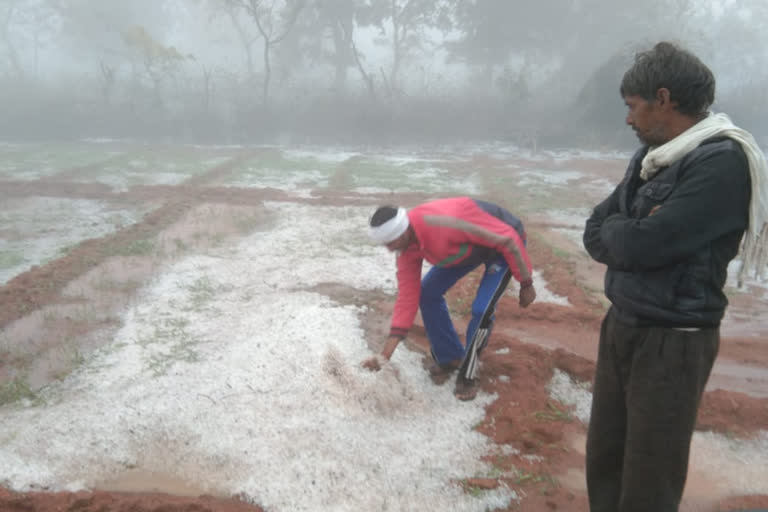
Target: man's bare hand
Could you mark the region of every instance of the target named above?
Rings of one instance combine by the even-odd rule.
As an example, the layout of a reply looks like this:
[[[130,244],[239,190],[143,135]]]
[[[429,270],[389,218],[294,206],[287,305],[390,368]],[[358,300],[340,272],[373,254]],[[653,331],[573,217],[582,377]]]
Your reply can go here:
[[[381,361],[379,356],[375,356],[370,358],[363,361],[362,366],[367,369],[374,372],[381,370]]]
[[[519,303],[522,308],[525,308],[531,304],[536,298],[535,286],[531,285],[526,287],[521,288],[519,294]]]

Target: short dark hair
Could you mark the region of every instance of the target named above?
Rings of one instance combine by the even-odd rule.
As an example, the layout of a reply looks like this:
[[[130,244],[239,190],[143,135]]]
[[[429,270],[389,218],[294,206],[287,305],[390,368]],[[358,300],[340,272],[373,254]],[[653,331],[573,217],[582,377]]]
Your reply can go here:
[[[371,217],[369,222],[371,227],[376,227],[381,225],[390,220],[396,216],[398,211],[398,207],[394,206],[387,205],[378,207],[374,213]]]
[[[637,53],[632,67],[624,74],[620,89],[622,97],[639,96],[648,101],[655,100],[658,89],[665,88],[670,91],[670,100],[677,102],[677,110],[684,115],[697,116],[705,113],[714,101],[715,91],[715,79],[711,70],[695,55],[671,42],[659,42],[652,49]]]

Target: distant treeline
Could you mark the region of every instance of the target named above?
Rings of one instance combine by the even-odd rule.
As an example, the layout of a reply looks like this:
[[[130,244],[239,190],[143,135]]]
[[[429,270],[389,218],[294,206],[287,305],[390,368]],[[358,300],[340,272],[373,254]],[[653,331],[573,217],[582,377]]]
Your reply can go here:
[[[278,141],[376,143],[450,142],[459,139],[503,140],[532,149],[548,146],[635,147],[634,134],[624,126],[625,108],[617,90],[635,51],[669,38],[682,42],[713,68],[718,81],[718,110],[730,113],[736,123],[754,132],[761,142],[768,136],[768,109],[764,91],[768,89],[768,52],[761,43],[768,18],[768,2],[746,0],[737,6],[691,0],[516,2],[505,0],[197,0],[191,3],[172,0],[13,0],[0,16],[0,137],[6,140],[99,137],[172,140],[205,143],[268,143]]]
[[[0,125],[0,138],[7,140],[76,139],[99,137],[223,144],[256,144],[282,142],[379,144],[402,143],[436,143],[460,140],[503,140],[525,148],[561,147],[630,148],[636,145],[633,133],[624,124],[625,108],[615,88],[604,86],[602,92],[579,98],[570,105],[544,107],[523,102],[503,101],[496,97],[437,97],[415,96],[373,99],[364,96],[320,94],[273,102],[266,106],[246,96],[239,99],[209,98],[207,102],[198,94],[176,92],[160,103],[150,93],[107,103],[97,96],[91,98],[74,88],[68,93],[59,88],[26,87],[16,95],[6,84],[0,104],[3,113]],[[768,140],[766,103],[762,101],[763,89],[745,87],[740,95],[718,101],[717,110],[730,113],[735,122],[753,131],[759,141]]]

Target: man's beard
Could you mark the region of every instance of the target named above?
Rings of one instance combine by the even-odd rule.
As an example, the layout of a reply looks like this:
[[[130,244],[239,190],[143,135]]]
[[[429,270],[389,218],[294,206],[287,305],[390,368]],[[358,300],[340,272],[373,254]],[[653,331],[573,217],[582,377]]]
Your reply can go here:
[[[636,129],[634,129],[636,135],[642,144],[654,147],[660,146],[669,141],[665,136],[662,127],[655,127],[643,133]]]

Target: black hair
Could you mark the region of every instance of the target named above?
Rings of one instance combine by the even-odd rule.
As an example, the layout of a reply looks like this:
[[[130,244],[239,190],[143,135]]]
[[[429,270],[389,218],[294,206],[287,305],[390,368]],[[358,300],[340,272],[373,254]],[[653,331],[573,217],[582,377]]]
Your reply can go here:
[[[639,96],[648,101],[655,100],[657,92],[661,87],[670,90],[670,100],[677,103],[677,110],[684,115],[697,116],[705,113],[714,101],[715,91],[715,79],[711,70],[695,55],[671,42],[659,42],[652,49],[637,53],[632,67],[624,74],[620,88],[621,97]]]
[[[378,207],[371,217],[369,223],[371,227],[376,227],[380,226],[390,220],[396,216],[398,211],[398,207],[387,205]]]

